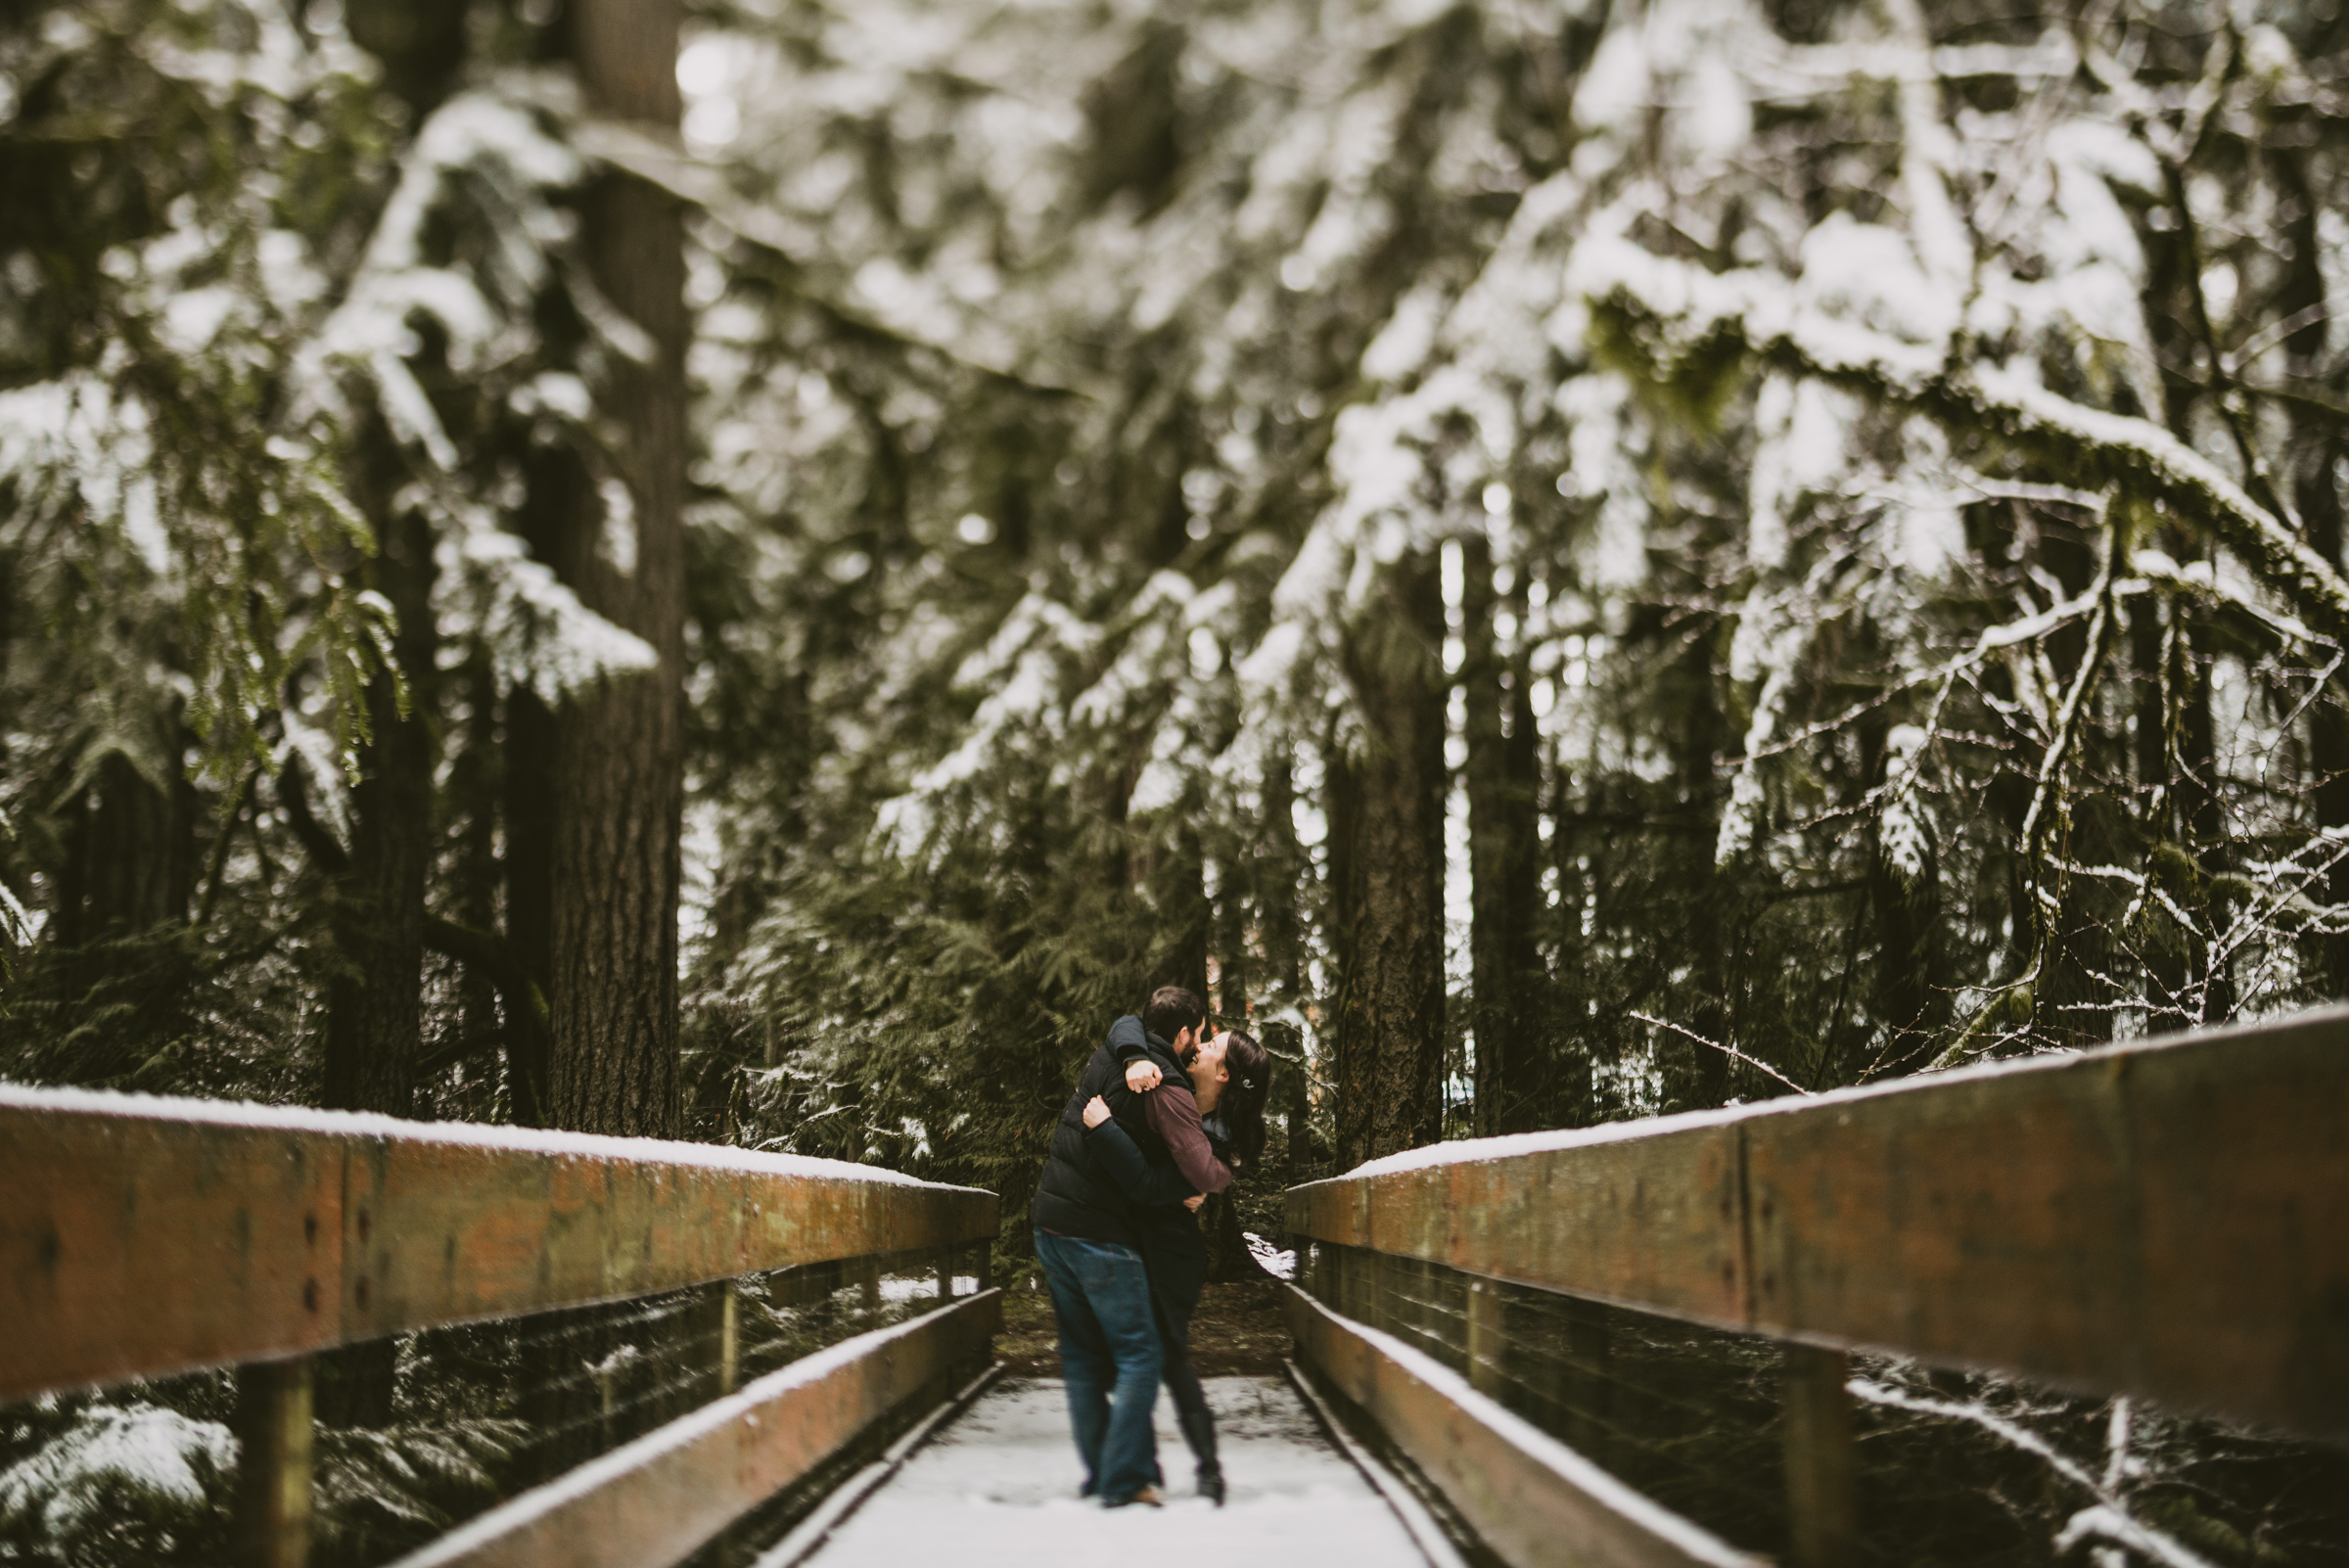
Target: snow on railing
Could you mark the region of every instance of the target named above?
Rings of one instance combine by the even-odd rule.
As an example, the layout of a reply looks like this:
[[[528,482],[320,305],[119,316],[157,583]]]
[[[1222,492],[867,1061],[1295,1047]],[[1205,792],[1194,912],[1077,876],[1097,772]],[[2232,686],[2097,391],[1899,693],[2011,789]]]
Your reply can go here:
[[[1307,1286],[1291,1316],[1331,1309],[1424,1337],[1463,1360],[1473,1392],[1509,1395],[1520,1315],[1503,1320],[1503,1301],[1548,1301],[1589,1314],[1621,1310],[1784,1345],[1787,1497],[1779,1502],[1800,1564],[1847,1560],[1857,1537],[1853,1395],[1887,1403],[1876,1385],[1850,1378],[1847,1352],[1876,1353],[1947,1368],[2008,1374],[2089,1396],[2148,1397],[2178,1407],[2338,1441],[2349,1430],[2349,1141],[2339,1133],[2349,1099],[2349,1006],[2259,1024],[1939,1074],[1887,1084],[1605,1127],[1440,1143],[1289,1190],[1286,1222]],[[1454,1400],[1401,1400],[1393,1368],[1355,1376],[1407,1453],[1412,1420],[1465,1421]],[[1427,1444],[1433,1475],[1457,1446],[1450,1436]],[[1314,1327],[1320,1341],[1339,1345],[1353,1328]],[[1458,1501],[1474,1521],[1477,1481]]]
[[[581,1562],[621,1546],[631,1562],[672,1562],[910,1400],[926,1397],[984,1353],[999,1321],[999,1296],[983,1288],[998,1216],[995,1195],[860,1166],[714,1146],[211,1102],[0,1085],[0,1400],[234,1363],[239,1381],[241,1560],[298,1564],[311,1535],[313,1357],[401,1333],[664,1296],[660,1308],[607,1307],[604,1316],[692,1327],[685,1367],[636,1403],[673,1412],[680,1398],[722,1396],[717,1403],[604,1454],[594,1470],[523,1495],[467,1528],[483,1561]],[[616,1393],[638,1374],[636,1337],[613,1334],[609,1356],[560,1380],[578,1382],[609,1449],[629,1423],[615,1424]],[[797,1319],[812,1310],[825,1324],[880,1324],[937,1302],[937,1311],[832,1345],[818,1367],[794,1362],[735,1392],[753,1353],[769,1363],[811,1348]],[[653,1501],[685,1461],[723,1471],[689,1510]],[[760,1314],[763,1341],[744,1339],[746,1301]],[[457,1543],[432,1560],[477,1561]]]

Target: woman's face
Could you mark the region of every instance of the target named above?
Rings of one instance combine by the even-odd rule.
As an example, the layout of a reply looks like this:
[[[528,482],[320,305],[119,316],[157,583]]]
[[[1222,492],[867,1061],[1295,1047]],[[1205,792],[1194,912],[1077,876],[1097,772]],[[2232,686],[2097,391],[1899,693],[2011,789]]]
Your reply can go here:
[[[1203,1039],[1189,1068],[1195,1087],[1202,1089],[1221,1083],[1228,1077],[1224,1064],[1229,1042],[1229,1032],[1222,1032]]]

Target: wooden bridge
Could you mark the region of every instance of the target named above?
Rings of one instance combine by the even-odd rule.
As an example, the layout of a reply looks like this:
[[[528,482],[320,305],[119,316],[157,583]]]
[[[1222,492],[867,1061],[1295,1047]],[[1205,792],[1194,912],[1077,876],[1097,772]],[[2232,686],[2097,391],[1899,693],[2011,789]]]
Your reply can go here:
[[[1608,1458],[1620,1439],[1574,1389],[1604,1371],[1609,1311],[1780,1343],[1782,1533],[1768,1546],[1806,1568],[1860,1561],[1864,1504],[1846,1356],[1889,1352],[1932,1366],[2002,1370],[2087,1395],[2125,1394],[2328,1442],[2349,1441],[2349,1008],[2271,1024],[1655,1122],[1442,1145],[1291,1190],[1293,1384],[1217,1383],[1236,1461],[1233,1506],[1108,1513],[1082,1507],[1055,1385],[991,1377],[1004,1293],[988,1287],[997,1198],[866,1169],[719,1148],[39,1089],[0,1088],[0,1400],[206,1367],[237,1366],[240,1553],[255,1566],[311,1560],[313,1367],[323,1353],[416,1331],[658,1299],[698,1347],[654,1425],[478,1514],[402,1563],[632,1568],[688,1561],[892,1563],[934,1552],[980,1564],[1103,1546],[1123,1562],[1722,1565],[1765,1560],[1716,1530],[1639,1490]],[[744,1324],[749,1300],[770,1320],[874,1324],[760,1371]],[[861,1320],[816,1311],[839,1299],[869,1310]]]

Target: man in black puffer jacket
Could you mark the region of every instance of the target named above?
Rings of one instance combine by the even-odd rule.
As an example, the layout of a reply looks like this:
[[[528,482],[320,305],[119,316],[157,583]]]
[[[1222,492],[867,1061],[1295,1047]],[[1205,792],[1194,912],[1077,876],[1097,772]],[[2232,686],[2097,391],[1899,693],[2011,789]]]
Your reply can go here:
[[[1124,1083],[1083,1111],[1088,1151],[1133,1203],[1164,1350],[1163,1383],[1174,1400],[1179,1424],[1197,1459],[1200,1493],[1221,1505],[1226,1495],[1214,1419],[1188,1348],[1188,1328],[1208,1272],[1208,1251],[1195,1213],[1204,1197],[1229,1189],[1233,1170],[1203,1123],[1198,1084],[1226,1084],[1224,1037],[1201,1040],[1183,1061],[1163,1039],[1146,1032],[1140,1019],[1127,1018],[1113,1026],[1107,1047],[1126,1062]]]
[[[1152,1419],[1164,1353],[1141,1251],[1141,1223],[1136,1207],[1087,1148],[1082,1111],[1096,1094],[1129,1112],[1129,1130],[1155,1138],[1126,1084],[1120,1052],[1107,1042],[1089,1060],[1059,1123],[1032,1207],[1036,1255],[1051,1292],[1059,1333],[1059,1349],[1075,1438],[1085,1472],[1084,1495],[1098,1495],[1110,1508],[1137,1501],[1159,1505]],[[1192,1049],[1205,1024],[1205,1005],[1186,989],[1168,987],[1155,992],[1139,1023],[1176,1060]],[[1113,1026],[1112,1038],[1130,1047],[1131,1018]],[[1179,1185],[1146,1198],[1176,1202],[1191,1190]]]

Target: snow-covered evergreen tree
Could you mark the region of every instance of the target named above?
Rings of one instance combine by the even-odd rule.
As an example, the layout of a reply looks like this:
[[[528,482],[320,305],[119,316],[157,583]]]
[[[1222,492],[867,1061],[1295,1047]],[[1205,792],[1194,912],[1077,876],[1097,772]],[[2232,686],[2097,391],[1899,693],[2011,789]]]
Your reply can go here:
[[[734,0],[689,13],[680,140],[586,108],[552,8],[348,6],[37,4],[0,34],[0,833],[1,1074],[543,1121],[558,1027],[546,779],[566,703],[650,668],[657,651],[581,602],[582,561],[626,576],[642,535],[618,406],[651,345],[599,282],[581,223],[611,180],[684,206],[693,401],[686,482],[683,1123],[694,1134],[853,1157],[1001,1189],[1012,1258],[1042,1141],[1084,1050],[1156,981],[1192,983],[1282,1056],[1279,1152],[1240,1200],[1260,1230],[1278,1179],[1422,1140],[1688,1109],[2284,1010],[2349,981],[2340,472],[2349,374],[2340,94],[2349,24],[2317,2],[1920,6],[1910,0],[1337,0],[1116,5]],[[14,1458],[12,1522],[50,1506]]]

